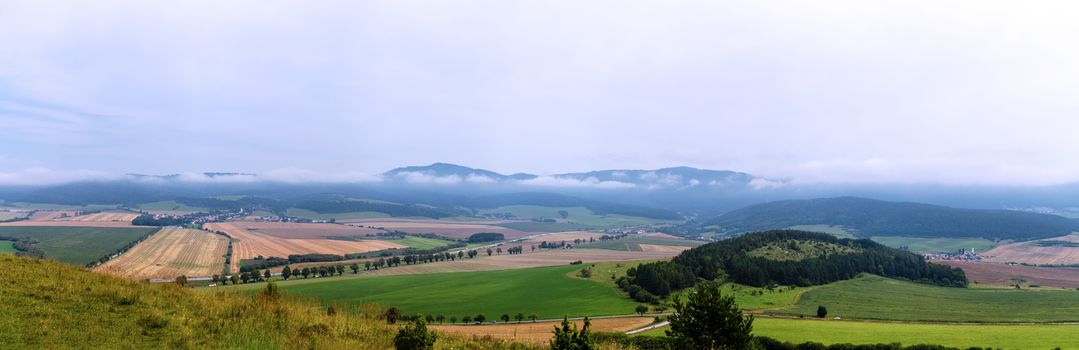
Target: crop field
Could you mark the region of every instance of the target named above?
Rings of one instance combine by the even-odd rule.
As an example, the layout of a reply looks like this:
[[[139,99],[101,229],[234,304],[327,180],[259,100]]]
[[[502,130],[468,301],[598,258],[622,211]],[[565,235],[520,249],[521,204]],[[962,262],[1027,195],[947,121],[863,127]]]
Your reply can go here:
[[[84,265],[110,254],[156,229],[152,228],[129,227],[123,228],[89,227],[15,227],[5,226],[0,228],[0,236],[19,237],[29,237],[40,242],[35,245],[44,251],[47,258],[71,264]]]
[[[262,229],[254,230],[248,230],[250,222],[229,222],[227,223],[211,223],[203,226],[208,230],[226,232],[233,240],[233,249],[232,270],[237,271],[240,260],[253,259],[260,255],[266,257],[286,257],[291,254],[325,253],[342,255],[352,253],[359,253],[394,248],[403,248],[404,246],[387,241],[371,240],[352,241],[325,239],[290,239],[274,236],[264,233]],[[302,231],[286,231],[276,231],[280,235],[312,235]]]
[[[556,232],[577,231],[595,228],[593,227],[574,223],[558,222],[542,222],[522,221],[520,222],[508,222],[496,224],[496,225],[504,228],[526,232]]]
[[[1070,235],[1041,240],[1002,244],[982,254],[987,262],[1011,262],[1033,264],[1079,264],[1079,235],[1074,234]]]
[[[387,218],[392,216],[384,213],[368,211],[362,212],[330,213],[321,213],[309,210],[297,208],[290,208],[286,210],[286,215],[291,216],[315,220],[324,220],[335,219],[339,221],[344,220],[379,218]]]
[[[154,202],[138,204],[136,208],[155,214],[161,214],[180,215],[189,214],[197,212],[207,212],[209,209],[201,207],[190,206],[176,201],[157,201],[159,202]]]
[[[0,211],[0,221],[10,220],[19,218],[23,218],[27,216],[27,212],[12,212]]]
[[[387,241],[408,247],[419,249],[431,249],[446,246],[457,242],[452,241],[437,239],[413,236],[409,235],[404,237],[403,239],[395,240],[389,240]]]
[[[753,323],[754,335],[771,337],[775,339],[794,343],[813,342],[828,344],[857,344],[900,343],[904,345],[931,344],[962,348],[977,347],[1009,349],[1075,349],[1074,344],[1079,344],[1079,325],[996,325],[950,324],[842,321],[835,320],[774,318],[758,316]],[[654,336],[664,336],[668,326],[645,332],[640,334]]]
[[[822,305],[828,309],[830,317],[837,316],[848,319],[942,322],[1079,322],[1079,290],[1022,290],[1003,288],[948,288],[894,280],[872,275],[815,287],[804,293],[793,307],[776,310],[778,314],[814,316],[817,308]]]
[[[16,251],[13,246],[14,242],[10,241],[0,241],[0,254],[12,254],[16,253]]]
[[[59,220],[81,222],[118,222],[129,223],[136,218],[140,214],[125,212],[102,212],[96,213],[68,217]]]
[[[593,243],[580,244],[579,248],[586,249],[603,249],[633,251],[646,251],[643,249],[653,249],[650,251],[664,250],[677,252],[704,244],[703,242],[680,239],[670,239],[642,237],[630,237],[622,239],[601,241]],[[669,248],[649,247],[652,246],[669,246],[677,248]]]
[[[287,239],[322,239],[332,236],[365,236],[369,234],[376,234],[383,231],[361,227],[323,223],[298,223],[243,221],[236,222],[214,223],[212,225],[222,231],[243,230],[250,231],[269,236]]]
[[[949,265],[962,268],[970,281],[979,285],[1006,286],[1014,284],[1013,280],[1025,280],[1028,286],[1035,285],[1043,287],[1053,287],[1074,289],[1079,287],[1079,268],[1049,267],[1041,267],[982,262],[940,261],[934,261],[933,263]]]
[[[418,234],[430,233],[445,237],[457,239],[465,239],[476,233],[486,232],[501,233],[508,239],[521,238],[529,235],[529,233],[519,230],[485,224],[458,222],[445,222],[433,220],[366,220],[349,224],[356,226],[383,228],[387,230]]]
[[[429,327],[442,332],[456,334],[469,337],[474,336],[482,337],[488,335],[494,338],[541,344],[547,344],[552,336],[552,329],[556,326],[561,326],[561,321],[551,322],[532,322],[526,319],[519,323],[512,318],[515,314],[510,314],[511,318],[510,323],[489,324],[479,325],[448,325],[434,324]],[[651,317],[628,317],[626,318],[594,319],[590,323],[590,329],[594,332],[624,332],[646,326],[654,321]],[[572,321],[580,329],[583,325],[583,320]]]
[[[457,316],[484,314],[491,321],[504,313],[513,315],[519,312],[526,315],[535,314],[541,318],[556,318],[564,315],[577,316],[631,314],[638,304],[619,295],[616,291],[605,285],[568,277],[567,273],[580,269],[580,266],[566,266],[490,271],[371,277],[340,279],[324,279],[315,283],[278,283],[284,292],[320,299],[326,306],[338,303],[358,304],[363,303],[377,303],[384,307],[394,306],[400,308],[403,314],[415,314]]]
[[[191,276],[207,276],[219,274],[223,271],[228,244],[228,238],[202,230],[175,228],[164,228],[119,257],[95,268],[96,271],[134,279],[161,278],[172,278],[180,275]]]
[[[912,252],[919,253],[953,252],[963,249],[973,249],[979,253],[983,253],[995,247],[997,243],[991,240],[979,238],[929,238],[886,236],[872,236],[872,240],[884,245],[895,248],[907,247]]]
[[[76,212],[72,211],[46,210],[38,210],[33,213],[28,220],[35,221],[47,221],[61,218],[67,216],[74,216]]]
[[[546,218],[583,225],[597,227],[628,226],[657,223],[666,221],[646,218],[620,215],[604,215],[596,214],[584,207],[552,207],[529,205],[512,205],[479,211],[484,214],[493,214],[510,213],[519,218],[525,219]],[[568,215],[563,217],[560,211]]]

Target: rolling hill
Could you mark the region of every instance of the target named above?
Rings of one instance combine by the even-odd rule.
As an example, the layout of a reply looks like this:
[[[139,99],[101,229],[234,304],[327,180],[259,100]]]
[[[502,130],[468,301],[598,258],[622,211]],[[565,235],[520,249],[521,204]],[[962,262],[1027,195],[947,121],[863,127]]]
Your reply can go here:
[[[720,232],[736,233],[785,228],[801,225],[826,225],[841,226],[852,230],[855,235],[861,237],[882,236],[929,237],[974,237],[992,239],[1027,240],[1066,235],[1079,228],[1079,222],[1059,216],[1004,210],[963,209],[916,203],[883,201],[853,197],[837,197],[820,199],[779,201],[755,205],[732,211],[705,222],[704,226],[716,226]]]

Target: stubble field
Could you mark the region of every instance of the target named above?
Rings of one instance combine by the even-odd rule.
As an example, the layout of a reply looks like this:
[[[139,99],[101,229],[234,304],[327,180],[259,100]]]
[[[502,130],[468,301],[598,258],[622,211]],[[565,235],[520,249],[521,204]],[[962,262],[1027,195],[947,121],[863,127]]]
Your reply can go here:
[[[148,239],[140,243],[122,255],[96,268],[96,271],[134,279],[163,278],[173,278],[180,275],[191,276],[208,276],[222,273],[228,245],[228,238],[207,231],[178,228],[166,228],[154,234]]]

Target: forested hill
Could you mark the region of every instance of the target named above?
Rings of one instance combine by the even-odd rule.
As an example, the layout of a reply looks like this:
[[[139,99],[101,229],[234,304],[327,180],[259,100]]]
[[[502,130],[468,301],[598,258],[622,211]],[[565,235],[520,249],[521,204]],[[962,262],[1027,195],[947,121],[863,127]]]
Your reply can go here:
[[[764,286],[772,284],[806,286],[824,284],[856,277],[859,273],[870,273],[887,277],[951,287],[965,287],[967,280],[962,270],[942,265],[930,264],[917,255],[884,246],[867,239],[840,239],[827,234],[792,230],[776,230],[753,233],[701,246],[685,251],[671,261],[642,264],[627,273],[627,279],[618,283],[638,300],[647,299],[648,294],[665,296],[674,291],[692,286],[700,279],[710,280],[723,279],[754,286]]]
[[[704,225],[715,225],[723,232],[735,233],[787,228],[792,226],[824,224],[842,226],[855,230],[854,234],[861,237],[878,236],[949,237],[978,237],[992,239],[1030,240],[1065,235],[1079,229],[1079,222],[1059,216],[1015,211],[963,209],[917,203],[891,202],[852,197],[840,197],[820,199],[780,201],[761,204],[732,211],[708,221]]]

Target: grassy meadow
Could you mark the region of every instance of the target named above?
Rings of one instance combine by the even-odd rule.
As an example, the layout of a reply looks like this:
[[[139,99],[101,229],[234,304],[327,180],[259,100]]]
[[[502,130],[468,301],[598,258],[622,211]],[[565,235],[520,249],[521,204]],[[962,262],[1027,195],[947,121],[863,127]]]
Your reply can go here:
[[[44,251],[47,258],[76,265],[85,265],[113,252],[155,230],[155,228],[72,227],[23,227],[12,226],[8,227],[0,227],[0,236],[19,237],[28,237],[40,242],[35,245]]]
[[[588,243],[580,244],[577,248],[588,249],[605,249],[612,250],[629,251],[634,244],[645,244],[667,246],[674,246],[695,247],[704,244],[704,242],[678,239],[643,237],[632,237],[622,239],[603,241],[598,240],[593,243]]]
[[[482,314],[493,320],[504,313],[512,315],[520,312],[526,315],[535,314],[541,318],[557,318],[565,315],[582,316],[632,314],[638,304],[623,297],[609,286],[567,276],[583,267],[579,265],[560,266],[507,270],[368,277],[345,279],[301,279],[278,283],[286,293],[319,299],[325,305],[344,303],[354,305],[365,303],[377,303],[386,307],[396,306],[406,314],[425,314],[464,317],[462,316]],[[254,289],[263,284],[240,285],[241,289]]]
[[[918,253],[953,252],[963,249],[969,249],[973,248],[977,252],[986,252],[994,247],[998,244],[991,240],[979,238],[929,238],[886,236],[872,236],[872,240],[887,246],[895,248],[906,246],[911,252]]]
[[[1069,290],[1029,290],[978,288],[948,288],[889,279],[872,275],[815,287],[802,294],[797,303],[792,307],[776,311],[780,314],[814,316],[818,306],[823,305],[829,310],[829,317],[838,316],[845,318],[881,320],[947,322],[1073,322],[1079,321],[1079,291]]]
[[[429,249],[446,246],[456,242],[447,240],[429,238],[407,235],[403,238],[398,240],[392,240],[388,241],[391,242],[418,249]]]

